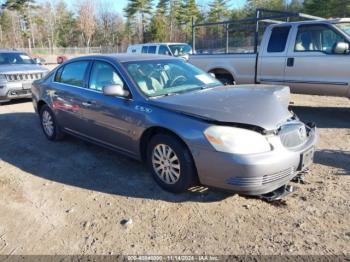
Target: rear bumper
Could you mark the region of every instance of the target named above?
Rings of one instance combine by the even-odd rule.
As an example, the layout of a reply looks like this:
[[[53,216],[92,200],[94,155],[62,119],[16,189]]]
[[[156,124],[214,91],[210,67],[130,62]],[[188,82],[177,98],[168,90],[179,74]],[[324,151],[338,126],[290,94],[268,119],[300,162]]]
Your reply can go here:
[[[249,195],[259,195],[268,193],[286,184],[307,167],[301,166],[303,153],[315,147],[317,139],[317,133],[315,127],[310,133],[308,141],[298,149],[289,150],[278,144],[279,139],[272,141],[274,149],[267,153],[247,155],[237,155],[196,148],[192,151],[201,184],[229,190],[242,194]]]

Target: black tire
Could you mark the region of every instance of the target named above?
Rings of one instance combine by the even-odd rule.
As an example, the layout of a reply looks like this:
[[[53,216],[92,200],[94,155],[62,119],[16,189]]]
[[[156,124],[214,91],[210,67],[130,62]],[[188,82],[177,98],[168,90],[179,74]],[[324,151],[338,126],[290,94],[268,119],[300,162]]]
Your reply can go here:
[[[185,191],[192,186],[198,185],[198,178],[195,166],[190,152],[183,142],[171,135],[165,134],[158,134],[153,136],[147,147],[147,164],[157,184],[165,190],[174,193],[180,193]],[[169,147],[176,154],[180,167],[179,177],[177,181],[173,184],[169,184],[163,181],[157,173],[154,167],[154,164],[152,160],[154,152],[157,146],[162,146],[160,145],[165,145]]]
[[[44,134],[47,138],[48,139],[52,141],[56,141],[61,140],[64,136],[63,132],[62,132],[60,127],[53,112],[49,106],[45,105],[44,104],[41,108],[39,113],[41,126]],[[43,118],[43,117],[45,114],[49,114],[52,120],[53,128],[52,133],[47,132],[44,127]]]
[[[216,74],[215,76],[217,80],[218,80],[224,85],[235,85],[235,81],[234,80],[230,75],[224,74]]]

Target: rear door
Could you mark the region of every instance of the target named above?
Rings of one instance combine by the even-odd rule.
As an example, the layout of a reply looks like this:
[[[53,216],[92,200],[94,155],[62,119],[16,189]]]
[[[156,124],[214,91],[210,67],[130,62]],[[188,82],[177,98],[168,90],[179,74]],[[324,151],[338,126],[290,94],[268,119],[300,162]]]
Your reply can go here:
[[[88,60],[84,61],[71,62],[61,67],[56,73],[53,83],[54,88],[53,92],[50,96],[52,99],[52,106],[56,113],[59,123],[65,128],[78,133],[82,132],[85,128],[86,124],[83,117],[83,107],[84,99],[81,92],[85,88],[87,83],[86,80],[88,70],[90,63]]]
[[[281,84],[284,80],[285,68],[287,61],[287,47],[290,40],[291,25],[282,25],[270,28],[272,29],[265,34],[267,34],[265,38],[269,40],[262,43],[258,64],[258,81],[262,83]]]
[[[296,26],[293,32],[293,40],[288,51],[288,62],[285,73],[285,82],[290,86],[292,91],[298,93],[342,96],[347,96],[349,84],[348,82],[349,78],[350,58],[349,54],[334,54],[334,48],[337,42],[347,42],[343,35],[330,25],[322,24],[307,24]]]

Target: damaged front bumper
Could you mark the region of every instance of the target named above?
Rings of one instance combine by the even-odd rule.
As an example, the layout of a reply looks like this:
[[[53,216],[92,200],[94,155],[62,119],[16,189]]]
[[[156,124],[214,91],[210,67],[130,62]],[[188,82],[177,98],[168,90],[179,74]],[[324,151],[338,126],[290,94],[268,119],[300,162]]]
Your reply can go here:
[[[278,136],[274,136],[269,141],[274,148],[270,152],[257,154],[243,155],[238,155],[219,152],[212,150],[204,150],[202,148],[193,154],[201,183],[207,185],[232,191],[245,195],[262,196],[271,192],[276,194],[270,199],[277,199],[290,193],[292,189],[285,186],[294,178],[308,168],[313,161],[313,156],[317,139],[317,131],[315,126],[310,128],[307,141],[299,147],[289,149],[283,146]]]

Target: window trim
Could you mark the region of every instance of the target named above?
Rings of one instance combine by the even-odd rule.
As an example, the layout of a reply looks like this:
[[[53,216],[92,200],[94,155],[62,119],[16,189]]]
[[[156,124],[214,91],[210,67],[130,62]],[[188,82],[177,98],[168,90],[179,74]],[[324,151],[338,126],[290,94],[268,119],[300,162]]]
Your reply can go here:
[[[279,26],[275,26],[271,29],[269,39],[267,43],[266,50],[267,54],[280,54],[285,53],[288,49],[288,41],[290,37],[292,30],[292,26],[290,25],[277,25]],[[287,35],[285,43],[284,48],[283,50],[278,52],[276,51],[269,51],[269,46],[273,33],[274,30],[281,28],[288,28],[288,35]]]
[[[63,64],[63,65],[56,69],[56,71],[54,75],[53,82],[56,83],[70,86],[78,88],[86,88],[86,84],[87,82],[86,80],[88,75],[87,74],[90,70],[91,64],[91,60],[85,59],[83,60],[71,61],[67,63]],[[59,74],[59,80],[61,80],[61,76],[66,66],[73,63],[77,63],[78,62],[88,62],[87,68],[85,69],[83,81],[83,86],[78,86],[70,84],[57,81],[56,82],[56,77],[59,72],[60,76]],[[62,70],[60,73],[59,71],[62,69]]]
[[[312,24],[302,24],[297,26],[297,27],[294,43],[293,52],[296,53],[300,54],[303,53],[322,53],[326,55],[349,55],[347,54],[342,54],[330,53],[320,50],[310,50],[306,51],[296,50],[297,39],[298,37],[299,32],[299,28],[304,27],[310,27],[319,26],[328,28],[336,34],[340,36],[344,39],[344,42],[350,44],[346,37],[340,32],[335,29],[334,27],[329,24],[325,23],[316,23]]]

